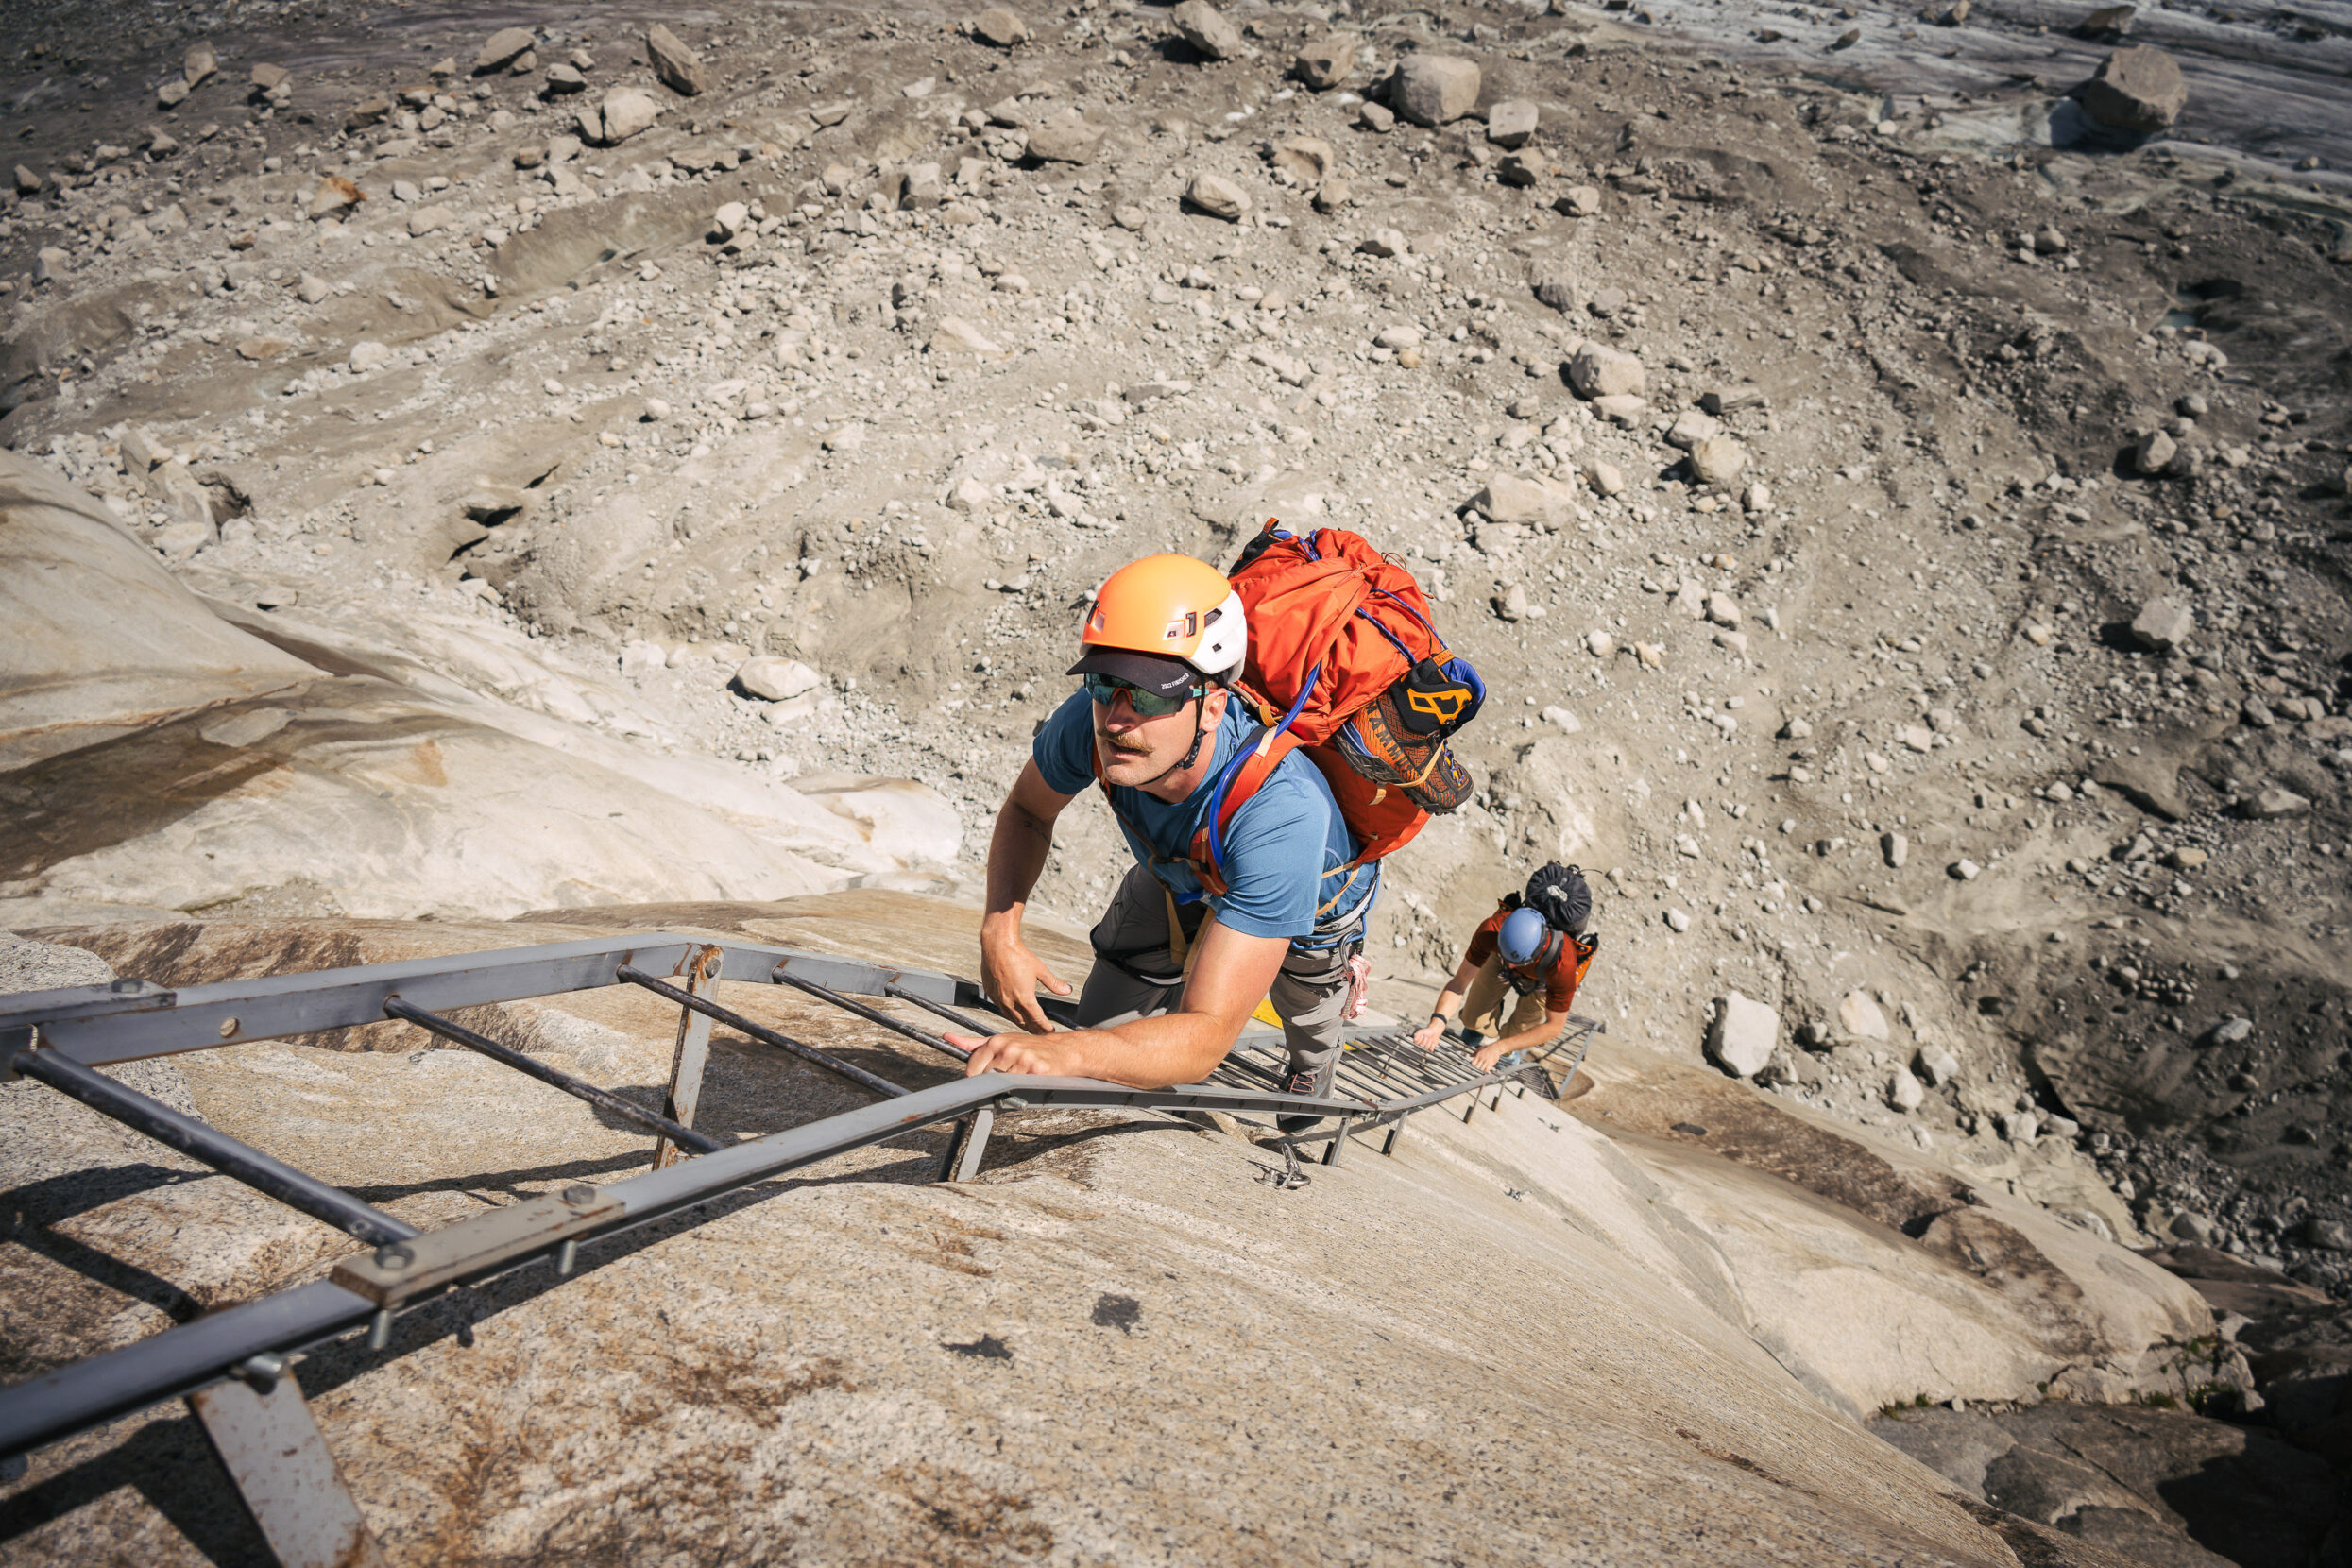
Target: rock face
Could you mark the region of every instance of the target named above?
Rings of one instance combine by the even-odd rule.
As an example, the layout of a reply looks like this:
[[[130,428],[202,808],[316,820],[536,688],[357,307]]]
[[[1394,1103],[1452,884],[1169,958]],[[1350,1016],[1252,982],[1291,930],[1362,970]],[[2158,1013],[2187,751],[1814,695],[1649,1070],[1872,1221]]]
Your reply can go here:
[[[81,497],[0,452],[0,771],[20,821],[107,804],[105,833],[7,837],[8,872],[22,895],[166,908],[210,905],[292,884],[334,886],[344,909],[400,917],[439,907],[512,913],[533,907],[687,887],[741,897],[820,891],[844,878],[952,856],[958,835],[953,810],[927,789],[901,781],[844,779],[820,798],[703,758],[660,756],[573,721],[596,716],[589,694],[531,659],[524,638],[504,642],[412,615],[388,615],[366,637],[279,615],[227,622]],[[476,696],[438,672],[471,665],[518,697],[537,690],[537,710]]]
[[[1464,58],[1415,52],[1399,66],[1390,88],[1389,104],[1399,115],[1425,127],[1440,127],[1463,117],[1475,106],[1482,83],[1478,65]]]
[[[721,1535],[742,1559],[972,1560],[975,1539],[1028,1560],[1081,1542],[1164,1541],[1184,1559],[1312,1559],[1343,1499],[1376,1549],[1484,1565],[1553,1560],[1541,1542],[1604,1530],[1625,1559],[1730,1564],[1756,1559],[2093,1563],[2066,1533],[1979,1511],[1842,1411],[1890,1384],[1866,1369],[1899,1338],[1920,1337],[1974,1397],[1996,1397],[1981,1369],[2020,1351],[2023,1373],[2055,1370],[1999,1288],[1866,1210],[1950,1190],[1847,1139],[1807,1154],[1812,1133],[1741,1086],[1611,1049],[1584,1099],[1628,1119],[1619,1133],[1511,1096],[1474,1124],[1418,1117],[1394,1160],[1362,1150],[1290,1194],[1258,1181],[1265,1152],[1233,1136],[1098,1113],[1010,1113],[979,1182],[936,1185],[937,1134],[852,1155],[782,1189],[630,1247],[588,1246],[568,1282],[527,1270],[401,1321],[390,1356],[323,1346],[308,1363],[323,1433],[391,1559],[664,1559]],[[198,1116],[429,1225],[478,1209],[463,1184],[490,1157],[528,1167],[523,1191],[643,1159],[645,1143],[537,1084],[388,1023],[363,1035],[188,1053],[146,1073]],[[519,925],[242,922],[57,931],[126,972],[170,984],[640,929],[696,929],[938,966],[969,962],[972,911],[870,891],[791,903],[548,910]],[[299,1280],[349,1243],[298,1217],[268,1229],[242,1188],[154,1158],[71,1103],[22,1083],[0,1091],[0,1152],[16,1191],[43,1192],[140,1269],[226,1299]],[[89,1488],[9,1544],[22,1554],[158,1559],[182,1522],[234,1508],[174,1406],[41,1454],[9,1493],[138,1463],[142,1484]],[[479,1027],[604,1082],[660,1082],[673,1012],[629,987],[484,1009]],[[862,1094],[719,1030],[698,1121],[714,1132],[760,1133],[862,1102]],[[144,1302],[125,1317],[47,1253],[9,1245],[10,1301],[43,1307],[13,1346],[18,1375],[162,1325]],[[913,1087],[943,1081],[954,1066],[803,997],[745,985],[730,1002]],[[2088,1290],[2054,1321],[2121,1328],[2121,1304],[2140,1300],[2164,1322],[2185,1286],[2088,1237],[2045,1256]],[[1266,1397],[1232,1369],[1259,1363],[1266,1321],[1285,1321],[1285,1415],[1246,1446],[1227,1440]],[[1204,1486],[1283,1497],[1236,1522],[1179,1493],[1118,1485],[1129,1466],[1183,1467]],[[1475,1355],[1533,1324],[1574,1324],[1575,1355]],[[452,1421],[487,1451],[562,1455],[562,1463],[482,1466],[449,1446]],[[1397,1379],[1443,1378],[1444,1417],[1393,1400]],[[1079,974],[1084,939],[1041,925],[1048,960]],[[1342,1373],[1376,1344],[1389,1374],[1375,1390]],[[1298,1312],[1300,1287],[1350,1303],[1347,1312]],[[1576,1487],[1546,1486],[1563,1451],[1583,1460]],[[724,1486],[700,1479],[711,1455],[726,1456]],[[164,1170],[125,1192],[119,1170]],[[1738,1540],[1710,1547],[1729,1512]]]
[[[318,677],[315,669],[220,622],[83,493],[14,453],[0,452],[0,771],[13,770],[144,729],[167,715],[214,702],[249,698]]]
[[[1859,1415],[1925,1393],[1930,1400],[2028,1397],[1989,1391],[1998,1386],[2025,1391],[2050,1378],[2049,1398],[2122,1399],[2129,1388],[2183,1389],[2183,1372],[2165,1342],[2197,1337],[2207,1307],[2177,1280],[2088,1231],[1959,1178],[1924,1158],[1797,1108],[1713,1071],[1668,1062],[1630,1045],[1610,1043],[1587,1060],[1594,1091],[1563,1105],[1589,1127],[1645,1135],[1623,1150],[1674,1195],[1671,1202],[1733,1257],[1743,1298],[1776,1338],[1776,1353],[1807,1388]],[[1773,1197],[1759,1191],[1709,1190],[1724,1161],[1793,1184]],[[1897,1351],[1883,1326],[1900,1321],[1941,1347],[1931,1368]],[[2093,1182],[2068,1202],[2128,1226],[2128,1210]],[[1822,1222],[1823,1201],[1857,1218]]]
[[[2158,48],[2139,46],[2118,50],[2108,57],[2080,91],[2084,109],[2101,124],[2123,131],[2150,134],[2171,128],[2187,106],[2188,90],[2178,65],[2171,56]]]
[[[2012,1514],[2054,1527],[2137,1562],[2190,1565],[2306,1561],[2331,1525],[2330,1477],[2326,1461],[2267,1432],[2163,1408],[2100,1406],[2055,1402],[1993,1415],[1930,1407],[1873,1421],[1871,1430],[1973,1496]]]

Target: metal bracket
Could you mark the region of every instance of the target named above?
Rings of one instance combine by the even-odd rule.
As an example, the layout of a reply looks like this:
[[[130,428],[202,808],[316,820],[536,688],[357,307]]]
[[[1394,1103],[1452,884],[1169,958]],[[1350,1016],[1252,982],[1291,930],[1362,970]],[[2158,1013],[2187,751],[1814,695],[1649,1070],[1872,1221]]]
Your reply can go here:
[[[979,1172],[992,1129],[995,1112],[993,1104],[983,1104],[975,1108],[968,1116],[958,1122],[954,1144],[948,1157],[949,1180],[957,1182],[969,1181]]]
[[[1354,1117],[1341,1117],[1338,1132],[1330,1140],[1321,1163],[1327,1167],[1336,1167],[1339,1165],[1352,1130]]]
[[[420,1293],[506,1260],[571,1238],[623,1212],[623,1202],[591,1185],[574,1183],[557,1194],[526,1200],[452,1225],[342,1260],[330,1276],[334,1284],[386,1309]]]
[[[232,1374],[246,1383],[259,1394],[268,1395],[287,1371],[288,1363],[285,1355],[272,1352],[263,1352],[247,1358],[231,1369]]]
[[[276,1559],[284,1568],[387,1568],[386,1560],[348,1488],[298,1385],[290,1376],[271,1375],[266,1389],[255,1386],[262,1380],[222,1382],[187,1396],[187,1403],[242,1497]]]
[[[664,1114],[686,1128],[693,1127],[707,1056],[712,1021],[707,1014],[682,1006],[675,1039],[673,1066],[664,1103]],[[715,946],[690,948],[673,975],[692,996],[709,998],[724,962],[724,950]],[[678,1146],[665,1136],[657,1136],[652,1161],[653,1168],[663,1168],[686,1157]]]

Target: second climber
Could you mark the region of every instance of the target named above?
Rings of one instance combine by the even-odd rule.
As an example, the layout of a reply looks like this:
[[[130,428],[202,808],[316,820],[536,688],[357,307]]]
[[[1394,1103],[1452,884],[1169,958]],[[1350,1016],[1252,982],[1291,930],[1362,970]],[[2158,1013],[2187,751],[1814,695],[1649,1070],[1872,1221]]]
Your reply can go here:
[[[1460,1020],[1476,1071],[1489,1073],[1508,1055],[1546,1046],[1565,1029],[1578,986],[1598,946],[1598,938],[1587,932],[1592,908],[1591,888],[1578,869],[1554,862],[1533,874],[1525,894],[1508,894],[1474,933],[1457,971],[1440,996],[1427,1023],[1413,1037],[1423,1049],[1435,1048],[1448,1027]]]

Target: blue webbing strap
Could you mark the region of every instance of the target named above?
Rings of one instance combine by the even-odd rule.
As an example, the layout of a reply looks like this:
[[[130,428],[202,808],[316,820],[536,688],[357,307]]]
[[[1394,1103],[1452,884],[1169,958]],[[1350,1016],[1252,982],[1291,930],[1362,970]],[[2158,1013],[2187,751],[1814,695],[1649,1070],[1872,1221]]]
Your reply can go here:
[[[1269,731],[1263,728],[1248,744],[1239,747],[1219,775],[1208,808],[1209,844],[1212,866],[1221,878],[1222,846],[1219,824],[1224,797],[1233,778],[1249,757],[1288,729],[1303,708],[1320,677],[1321,662],[1312,669],[1298,696],[1281,721]]]

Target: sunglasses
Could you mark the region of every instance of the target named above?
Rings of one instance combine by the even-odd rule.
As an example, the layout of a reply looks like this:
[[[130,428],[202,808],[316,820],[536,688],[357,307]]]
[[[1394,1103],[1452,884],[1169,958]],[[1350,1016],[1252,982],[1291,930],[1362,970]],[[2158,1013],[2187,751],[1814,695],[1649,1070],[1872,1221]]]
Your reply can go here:
[[[1138,717],[1150,719],[1170,715],[1180,710],[1188,701],[1205,695],[1206,688],[1194,686],[1173,694],[1166,694],[1142,689],[1119,678],[1090,673],[1082,678],[1083,688],[1093,702],[1107,707],[1112,706],[1122,691],[1126,693],[1133,710]]]

